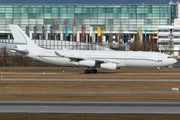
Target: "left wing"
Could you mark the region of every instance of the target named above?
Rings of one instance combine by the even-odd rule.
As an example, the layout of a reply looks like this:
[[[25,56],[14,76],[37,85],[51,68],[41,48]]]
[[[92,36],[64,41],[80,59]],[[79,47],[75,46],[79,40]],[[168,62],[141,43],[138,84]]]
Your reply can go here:
[[[55,51],[55,54],[58,56],[68,58],[72,60],[70,61],[79,61],[87,59],[85,58],[79,57],[67,56],[66,56]]]
[[[115,63],[119,63],[119,62],[108,60],[103,59],[99,59],[91,57],[83,57],[71,56],[67,56],[59,53],[55,51],[55,54],[58,56],[68,58],[72,60],[70,61],[76,61],[89,60],[93,60],[97,62],[103,63],[108,62]]]

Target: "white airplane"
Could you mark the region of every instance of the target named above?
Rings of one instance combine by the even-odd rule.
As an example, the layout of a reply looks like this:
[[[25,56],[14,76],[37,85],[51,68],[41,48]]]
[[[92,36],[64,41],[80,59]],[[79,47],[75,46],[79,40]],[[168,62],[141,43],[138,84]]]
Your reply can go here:
[[[17,49],[11,49],[13,50],[24,55],[33,59],[53,64],[64,66],[82,66],[87,67],[87,70],[85,70],[85,73],[97,73],[97,72],[96,68],[100,68],[114,70],[119,69],[122,67],[158,67],[156,68],[172,65],[176,63],[178,61],[169,55],[157,52],[143,52],[123,51],[103,51],[83,50],[61,50],[47,49],[41,48],[34,43],[22,30],[18,25],[9,25],[11,31],[13,35]]]

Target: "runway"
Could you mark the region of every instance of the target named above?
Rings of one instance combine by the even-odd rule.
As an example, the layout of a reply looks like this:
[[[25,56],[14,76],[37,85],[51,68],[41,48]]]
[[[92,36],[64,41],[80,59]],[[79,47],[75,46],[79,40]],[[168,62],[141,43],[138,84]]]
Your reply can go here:
[[[0,94],[117,94],[115,93],[123,94],[121,93],[125,94],[124,93],[128,94],[129,93],[133,93],[137,94],[139,93],[143,94],[147,93],[145,94],[150,93],[158,94],[161,93],[180,93],[180,91],[21,91],[19,92],[10,91],[6,92],[0,92]]]
[[[69,102],[60,102],[38,101],[0,101],[0,113],[47,113],[64,114],[68,113],[77,114],[85,113],[90,114],[111,114],[111,113],[115,114],[119,113],[120,114],[180,114],[180,102],[73,102],[75,101]]]
[[[64,72],[60,73],[53,73],[39,72],[0,72],[0,76],[2,74],[27,74],[34,75],[32,74],[41,75],[49,75],[64,74],[86,74],[84,73],[68,73]],[[153,73],[94,73],[97,74],[104,74],[108,75],[112,74],[127,75],[154,75],[158,74],[155,72]],[[158,73],[161,75],[168,75],[166,74],[171,75],[179,75],[180,73]],[[93,73],[92,75],[94,75]]]
[[[160,81],[164,82],[162,81],[167,82],[179,82],[180,80],[180,79],[8,79],[0,78],[0,81],[130,81],[128,82],[133,81],[147,81],[152,82],[150,81],[155,82],[162,82]]]

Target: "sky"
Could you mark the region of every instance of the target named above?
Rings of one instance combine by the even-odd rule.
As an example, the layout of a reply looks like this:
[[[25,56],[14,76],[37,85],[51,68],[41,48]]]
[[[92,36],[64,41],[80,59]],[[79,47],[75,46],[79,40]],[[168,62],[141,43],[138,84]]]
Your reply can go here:
[[[44,4],[42,3],[47,4],[137,4],[148,3],[153,4],[153,3],[157,4],[161,3],[165,4],[169,4],[169,1],[171,0],[0,0],[0,3],[31,3]],[[178,1],[173,0],[174,3]]]

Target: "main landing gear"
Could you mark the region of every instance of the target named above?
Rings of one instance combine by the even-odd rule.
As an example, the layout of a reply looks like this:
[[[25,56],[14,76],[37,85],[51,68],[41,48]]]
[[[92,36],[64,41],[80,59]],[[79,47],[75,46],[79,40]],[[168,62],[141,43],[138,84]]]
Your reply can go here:
[[[85,74],[92,73],[90,74],[97,73],[97,70],[92,68],[89,68],[83,72],[85,72]]]

